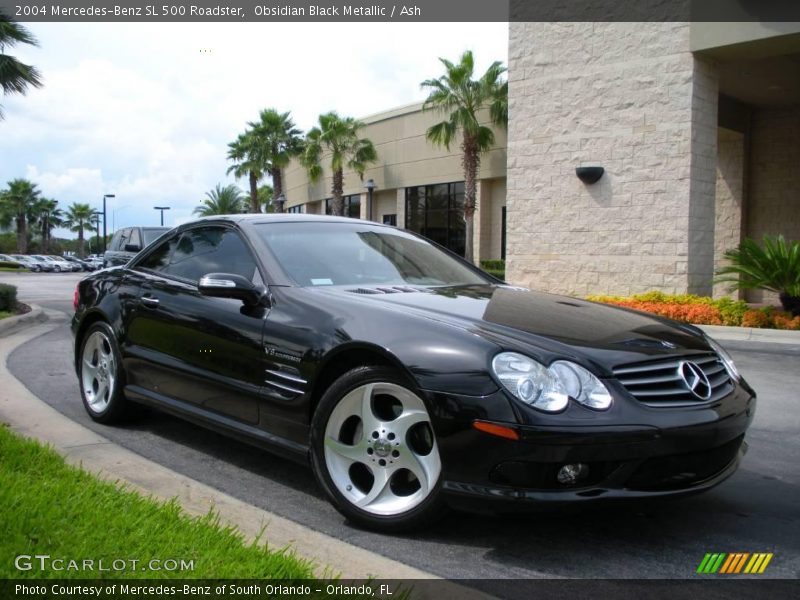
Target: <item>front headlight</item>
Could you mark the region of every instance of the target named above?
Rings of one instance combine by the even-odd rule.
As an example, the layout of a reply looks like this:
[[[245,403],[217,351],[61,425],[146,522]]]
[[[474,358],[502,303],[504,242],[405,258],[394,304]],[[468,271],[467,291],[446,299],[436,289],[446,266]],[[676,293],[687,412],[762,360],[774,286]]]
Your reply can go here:
[[[710,336],[704,336],[706,341],[713,350],[717,353],[731,378],[738,382],[740,381],[741,377],[734,363],[732,358],[728,352],[714,340]]]
[[[492,369],[505,388],[520,400],[538,409],[548,412],[560,412],[566,408],[570,397],[587,407],[597,410],[606,410],[612,405],[612,398],[604,384],[590,372],[579,365],[568,361],[557,361],[551,364],[549,368],[534,360],[521,354],[512,352],[504,352],[497,355],[492,361]]]

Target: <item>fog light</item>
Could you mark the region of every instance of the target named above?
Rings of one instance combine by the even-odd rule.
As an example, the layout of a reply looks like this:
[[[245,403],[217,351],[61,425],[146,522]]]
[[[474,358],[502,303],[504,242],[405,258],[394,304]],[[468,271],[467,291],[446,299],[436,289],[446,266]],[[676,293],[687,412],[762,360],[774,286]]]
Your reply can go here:
[[[558,482],[565,485],[574,484],[587,477],[589,470],[588,465],[581,463],[563,465],[557,475]]]

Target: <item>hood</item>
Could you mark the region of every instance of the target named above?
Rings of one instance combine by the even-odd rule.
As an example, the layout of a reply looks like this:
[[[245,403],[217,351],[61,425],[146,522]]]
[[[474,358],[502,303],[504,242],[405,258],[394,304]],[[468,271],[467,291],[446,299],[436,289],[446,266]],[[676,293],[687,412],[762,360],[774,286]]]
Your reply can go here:
[[[642,355],[656,355],[673,354],[688,350],[709,351],[708,346],[697,329],[643,313],[583,300],[500,285],[477,285],[439,288],[420,288],[411,286],[348,288],[313,288],[322,292],[395,307],[467,329],[501,343],[503,337],[552,349],[551,341],[592,355],[595,351],[610,351],[616,355],[600,362],[618,364],[642,359]]]

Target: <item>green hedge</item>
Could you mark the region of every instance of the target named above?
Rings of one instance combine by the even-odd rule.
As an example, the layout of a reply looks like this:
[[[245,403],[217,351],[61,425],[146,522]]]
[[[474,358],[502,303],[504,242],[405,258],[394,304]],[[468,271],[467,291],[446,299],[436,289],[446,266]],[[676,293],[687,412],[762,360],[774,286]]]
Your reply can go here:
[[[491,275],[505,281],[505,260],[484,260],[480,262],[480,268]]]
[[[0,268],[7,269],[16,269],[20,270],[24,269],[24,266],[18,262],[0,261]]]
[[[17,289],[15,286],[6,284],[0,284],[0,311],[15,311],[17,307]]]

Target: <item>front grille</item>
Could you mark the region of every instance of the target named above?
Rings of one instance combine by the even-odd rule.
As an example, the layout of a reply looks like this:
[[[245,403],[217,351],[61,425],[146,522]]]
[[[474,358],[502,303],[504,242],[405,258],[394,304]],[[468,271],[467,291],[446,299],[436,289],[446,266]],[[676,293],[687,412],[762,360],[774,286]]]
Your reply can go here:
[[[628,489],[648,491],[679,489],[701,482],[714,476],[721,472],[735,459],[743,441],[744,436],[742,435],[721,446],[706,450],[685,454],[651,458],[642,463],[634,472],[625,484]]]
[[[700,403],[717,401],[733,391],[734,385],[720,358],[714,353],[701,354],[666,358],[616,367],[613,371],[614,375],[631,395],[646,405],[662,407],[696,405]],[[695,389],[699,396],[692,392],[682,373],[690,370],[692,366],[683,363],[692,363],[700,369],[707,379],[710,389],[710,395],[705,393],[704,382],[699,382]]]

